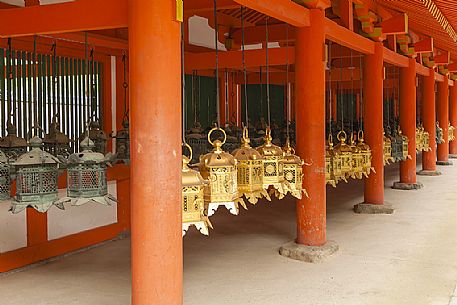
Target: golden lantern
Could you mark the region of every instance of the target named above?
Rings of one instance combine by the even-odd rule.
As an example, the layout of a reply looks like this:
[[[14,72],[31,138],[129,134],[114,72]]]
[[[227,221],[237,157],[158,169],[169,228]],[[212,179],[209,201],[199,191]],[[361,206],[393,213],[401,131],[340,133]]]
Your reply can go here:
[[[232,155],[222,150],[222,147],[226,140],[226,134],[224,130],[218,127],[215,127],[210,130],[208,134],[208,141],[214,148],[210,153],[200,156],[199,168],[202,176],[205,180],[209,180],[209,184],[204,189],[204,199],[207,204],[207,215],[212,216],[217,210],[219,206],[225,206],[232,214],[237,215],[239,214],[239,203],[246,209],[244,202],[239,196],[237,186],[237,161]],[[224,137],[222,143],[219,139],[212,142],[210,137],[213,132],[218,130],[222,132]]]
[[[263,162],[263,185],[264,189],[268,189],[271,185],[273,187],[273,191],[280,200],[287,194],[287,183],[284,178],[283,165],[283,159],[284,155],[282,149],[278,146],[272,144],[271,130],[268,126],[265,133],[264,144],[256,149],[264,159]]]
[[[346,177],[342,171],[342,160],[340,155],[335,152],[333,145],[333,138],[331,133],[328,138],[328,145],[326,148],[326,183],[336,187],[336,184],[341,180],[347,181]]]
[[[250,141],[248,133],[248,128],[244,126],[241,142],[241,147],[233,151],[232,154],[237,161],[237,177],[238,191],[240,195],[244,195],[249,202],[253,204],[257,203],[259,198],[265,197],[271,202],[271,198],[263,187],[263,163],[264,159],[257,150],[253,149],[250,145]]]
[[[383,133],[383,151],[384,159],[383,157],[384,165],[387,165],[395,161],[393,157],[392,156],[392,141],[390,137],[386,136],[384,130]]]
[[[357,147],[361,154],[363,159],[362,166],[362,171],[364,176],[368,178],[369,173],[372,171],[376,173],[375,169],[371,166],[372,156],[371,149],[368,144],[367,145],[364,141],[364,134],[363,130],[359,130],[358,135],[358,140]]]
[[[355,177],[353,169],[353,155],[351,147],[348,145],[346,143],[347,136],[344,130],[341,130],[337,135],[339,142],[335,147],[334,150],[336,154],[340,155],[342,163],[341,162],[341,166],[342,174],[347,178],[351,177],[353,178]]]
[[[188,144],[184,144],[190,150],[190,157],[182,156],[182,235],[184,236],[187,232],[190,226],[195,226],[199,231],[201,233],[205,235],[209,235],[209,228],[213,228],[211,223],[205,213],[204,189],[208,182],[204,180],[200,173],[188,167],[188,165],[192,159],[192,150]]]
[[[429,132],[425,131],[425,130],[422,126],[423,132],[423,151],[430,151],[432,150],[430,146],[430,136]]]
[[[351,133],[351,137],[350,141],[351,141],[350,147],[352,151],[352,173],[351,177],[359,179],[363,179],[363,167],[364,157],[358,145],[357,146],[354,139],[354,135],[355,134]]]
[[[286,144],[284,148],[284,161],[283,159],[284,177],[288,184],[288,192],[297,199],[302,199],[302,192],[308,197],[307,191],[303,188],[303,169],[304,161],[300,157],[295,154],[295,150],[290,146],[290,141],[288,136],[286,139]]]
[[[409,146],[409,140],[407,136],[402,134],[402,132],[399,125],[398,130],[398,136],[401,137],[402,141],[401,142],[401,150],[402,154],[401,161],[404,161],[408,159],[412,159],[410,155],[409,154],[408,148]]]
[[[445,142],[443,129],[439,126],[439,122],[437,120],[436,125],[436,143],[439,144],[443,144]]]
[[[332,142],[332,146],[326,146],[325,161],[325,176],[326,184],[329,184],[333,186],[334,187],[336,187],[336,182],[333,176],[332,167],[332,160],[331,155],[333,151],[333,144]]]
[[[455,130],[453,126],[452,126],[449,121],[448,128],[448,142],[450,142],[455,140],[454,130]]]
[[[420,127],[422,126],[417,126],[416,129],[415,137],[416,139],[416,152],[418,153],[422,151],[423,151],[424,143],[424,133],[423,128]]]

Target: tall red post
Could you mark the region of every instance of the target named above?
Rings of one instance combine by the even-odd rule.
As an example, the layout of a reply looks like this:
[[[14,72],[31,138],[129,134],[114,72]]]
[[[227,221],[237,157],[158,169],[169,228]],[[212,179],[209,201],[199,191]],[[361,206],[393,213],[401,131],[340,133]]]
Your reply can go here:
[[[409,63],[408,67],[402,68],[400,70],[400,126],[403,134],[408,138],[409,142],[408,151],[409,157],[400,163],[400,181],[394,183],[393,188],[403,190],[410,190],[419,189],[424,186],[416,181],[416,62],[414,58],[409,58]]]
[[[448,135],[449,113],[449,92],[448,77],[444,75],[444,81],[438,83],[438,91],[437,112],[439,125],[443,130],[444,143],[437,145],[437,165],[450,165],[453,163],[449,161],[449,146]]]
[[[450,89],[449,108],[449,117],[450,123],[453,127],[457,127],[457,82],[454,82],[454,87],[453,85]],[[457,158],[457,142],[456,140],[449,142],[449,157],[452,158]],[[455,131],[454,134],[455,136]]]
[[[436,137],[435,139],[436,131],[436,114],[435,91],[435,72],[431,67],[429,70],[429,75],[424,77],[423,86],[423,92],[422,113],[424,129],[429,133],[429,145],[431,150],[423,152],[422,157],[422,170],[418,173],[419,175],[436,176],[442,174],[436,170]]]
[[[319,256],[307,246],[317,246],[321,249],[330,249],[330,253],[337,250],[338,246],[331,242],[327,242],[326,233],[326,193],[325,170],[325,63],[324,48],[325,44],[324,25],[324,12],[316,9],[310,9],[310,27],[297,28],[296,33],[295,79],[296,121],[296,152],[309,166],[303,166],[304,177],[303,186],[308,192],[310,198],[304,197],[297,201],[296,207],[297,225],[297,240],[281,247],[280,253],[291,258],[313,262],[318,260]]]
[[[183,305],[183,277],[181,195],[181,86],[180,22],[175,21],[176,12],[175,2],[169,1],[129,0],[129,7],[130,102],[131,148],[131,201],[132,305]]]

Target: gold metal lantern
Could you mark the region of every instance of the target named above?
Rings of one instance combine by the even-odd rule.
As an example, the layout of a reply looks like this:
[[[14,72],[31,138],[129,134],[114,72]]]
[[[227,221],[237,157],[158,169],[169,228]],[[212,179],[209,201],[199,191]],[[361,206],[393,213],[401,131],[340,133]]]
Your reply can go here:
[[[341,164],[342,175],[343,175],[347,178],[351,177],[354,178],[353,163],[353,154],[352,150],[350,146],[346,144],[347,136],[344,130],[341,130],[337,135],[339,142],[335,147],[334,150],[336,154],[340,155],[342,163]]]
[[[341,180],[347,182],[346,176],[344,174],[342,170],[342,160],[340,155],[336,153],[333,142],[333,138],[331,133],[328,138],[328,145],[326,148],[326,183],[336,187],[336,184]]]
[[[439,144],[443,144],[445,142],[443,129],[439,126],[439,122],[437,120],[436,125],[436,143]]]
[[[430,146],[430,136],[429,132],[425,131],[425,130],[422,126],[423,132],[423,151],[430,151],[432,150]]]
[[[417,125],[415,134],[416,144],[416,153],[423,151],[424,141],[424,137],[423,128],[420,127],[422,126],[418,126]]]
[[[358,140],[357,147],[362,156],[362,172],[364,176],[368,178],[368,177],[371,172],[371,171],[376,172],[371,162],[372,160],[372,154],[370,146],[364,142],[364,134],[363,130],[359,130],[358,135]]]
[[[295,154],[295,150],[290,146],[290,141],[287,136],[286,143],[284,150],[284,161],[283,159],[284,177],[288,184],[288,192],[294,197],[298,199],[302,199],[302,192],[307,198],[308,196],[306,191],[303,187],[303,168],[302,168],[305,163],[300,157]]]
[[[351,177],[359,179],[363,179],[363,167],[364,157],[360,148],[355,142],[354,135],[355,134],[351,133],[351,137],[350,141],[351,141],[350,147],[352,151],[352,169],[353,173]]]
[[[384,165],[387,165],[392,163],[395,161],[393,157],[392,156],[392,141],[390,137],[386,136],[384,130],[383,132],[383,161]]]
[[[455,129],[449,122],[448,129],[448,142],[454,141],[455,139],[454,131]]]
[[[237,161],[237,175],[238,191],[240,195],[244,195],[247,200],[252,204],[256,204],[260,198],[265,197],[267,200],[272,201],[268,193],[263,187],[263,165],[264,159],[259,152],[250,146],[250,141],[247,127],[244,127],[241,142],[241,147],[233,151],[232,154]]]
[[[239,204],[246,208],[244,201],[240,198],[237,187],[237,161],[232,155],[222,150],[222,147],[226,140],[226,134],[224,130],[218,127],[215,127],[208,132],[208,141],[214,148],[210,153],[200,156],[199,168],[202,176],[205,180],[209,180],[209,184],[204,188],[204,198],[207,203],[207,215],[212,216],[217,210],[219,206],[225,206],[232,214],[237,215],[239,214]],[[210,135],[215,131],[219,131],[223,133],[223,141],[216,140],[212,143]]]
[[[287,183],[284,177],[283,163],[284,153],[280,147],[272,143],[271,129],[267,126],[265,133],[264,144],[256,149],[264,159],[263,162],[263,187],[267,190],[271,185],[272,189],[269,194],[274,193],[281,200],[287,193]]]
[[[410,155],[409,154],[408,148],[409,146],[409,140],[407,136],[402,134],[402,132],[399,125],[398,130],[398,136],[402,138],[402,144],[401,148],[402,156],[401,161],[404,161],[408,159],[412,159]]]
[[[192,157],[192,150],[188,144],[185,144],[188,148],[190,152],[190,157],[182,155],[182,235],[184,236],[187,232],[190,226],[195,226],[202,235],[209,235],[209,228],[213,228],[208,216],[205,214],[204,189],[208,182],[204,180],[200,173],[192,169],[188,166]]]

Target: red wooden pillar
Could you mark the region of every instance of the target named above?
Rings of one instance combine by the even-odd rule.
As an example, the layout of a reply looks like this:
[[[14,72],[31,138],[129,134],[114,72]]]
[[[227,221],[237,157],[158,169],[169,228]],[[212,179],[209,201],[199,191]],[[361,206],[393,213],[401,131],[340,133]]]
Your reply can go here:
[[[364,203],[355,206],[355,212],[362,213],[391,213],[392,209],[384,205],[384,184],[383,141],[383,81],[384,77],[383,64],[383,48],[382,44],[377,42],[375,45],[375,54],[365,55],[363,69],[363,94],[364,108],[363,106],[364,126],[365,140],[372,150],[372,164],[376,172],[371,172],[368,178],[365,179],[364,190]]]
[[[131,220],[132,284],[132,305],[181,305],[183,301],[183,277],[181,199],[181,106],[180,23],[175,21],[176,12],[175,3],[171,1],[129,0],[130,97],[131,101],[130,115],[131,137],[131,202],[132,216]]]
[[[455,81],[453,86],[450,88],[450,92],[449,109],[450,117],[449,115],[450,124],[455,127],[457,126],[457,85]],[[449,151],[450,157],[455,158],[457,158],[457,141],[455,140],[449,143]]]
[[[429,75],[424,77],[423,86],[423,91],[422,114],[424,127],[425,131],[429,132],[430,138],[429,143],[431,150],[423,153],[422,158],[422,170],[417,174],[424,175],[428,175],[433,176],[441,174],[436,169],[436,141],[435,137],[436,133],[436,116],[435,93],[435,72],[431,67],[429,70]]]
[[[444,75],[444,81],[438,83],[438,96],[437,107],[438,121],[440,126],[443,130],[444,143],[438,144],[437,151],[437,165],[450,165],[453,163],[449,161],[448,157],[449,153],[448,131],[449,117],[449,94],[448,77]]]
[[[410,190],[422,188],[422,183],[417,183],[416,178],[416,138],[415,136],[416,130],[416,61],[412,58],[410,58],[408,67],[400,69],[400,126],[403,134],[409,138],[408,154],[411,157],[400,163],[400,182],[395,182],[392,188],[404,190]]]
[[[296,125],[297,140],[296,149],[298,154],[311,166],[303,166],[304,176],[304,188],[308,191],[309,197],[297,201],[297,243],[309,246],[320,246],[326,244],[326,196],[325,173],[325,80],[324,45],[325,41],[324,30],[324,13],[319,10],[311,10],[311,27],[297,28],[295,69]]]

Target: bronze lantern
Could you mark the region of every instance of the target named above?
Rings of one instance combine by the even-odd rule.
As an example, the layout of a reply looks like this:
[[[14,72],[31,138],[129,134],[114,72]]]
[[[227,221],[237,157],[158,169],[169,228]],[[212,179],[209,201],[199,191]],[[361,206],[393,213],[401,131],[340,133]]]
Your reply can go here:
[[[326,178],[328,177],[327,183],[335,187],[337,183],[341,180],[347,182],[346,177],[342,170],[342,160],[341,155],[336,152],[334,148],[333,139],[331,133],[328,138],[328,145],[326,148],[326,161],[329,160],[329,168],[325,170],[329,172],[329,174]]]
[[[7,123],[7,136],[0,139],[0,148],[5,154],[10,162],[15,160],[21,155],[26,152],[27,148],[27,141],[23,138],[17,137],[17,130],[15,126],[9,121]]]
[[[190,226],[195,226],[202,235],[209,235],[209,228],[213,228],[210,221],[205,213],[204,189],[208,182],[204,180],[200,173],[188,167],[188,165],[192,157],[192,151],[189,145],[186,144],[190,151],[190,157],[182,155],[182,235],[184,236],[187,232]]]
[[[8,159],[6,155],[0,149],[0,200],[5,200],[9,198],[10,198],[11,184],[10,167]]]
[[[455,140],[455,136],[454,133],[455,129],[449,122],[448,129],[448,142],[450,142]]]
[[[362,172],[364,176],[368,178],[368,177],[371,172],[371,171],[375,172],[375,169],[373,168],[371,163],[372,159],[372,153],[369,145],[364,142],[364,134],[363,130],[359,130],[358,135],[358,140],[357,147],[361,154],[363,159],[362,162]]]
[[[129,121],[127,117],[125,117],[122,123],[122,129],[118,131],[115,135],[111,135],[112,138],[116,139],[115,145],[116,149],[116,152],[114,157],[116,161],[121,161],[127,164],[131,163],[130,162],[130,146],[129,125]]]
[[[49,133],[44,136],[43,140],[44,146],[44,150],[57,157],[61,157],[66,158],[69,156],[70,147],[69,142],[70,144],[70,139],[64,134],[59,130],[59,124],[57,119],[58,115],[56,114],[53,118],[50,128]]]
[[[339,143],[334,147],[335,154],[339,155],[341,158],[341,165],[342,175],[343,175],[347,178],[351,177],[354,178],[353,163],[353,153],[351,147],[348,145],[346,143],[347,136],[344,130],[342,130],[338,133],[337,137],[339,141]]]
[[[436,125],[436,143],[439,144],[443,144],[445,142],[443,129],[439,126],[439,122],[437,120]]]
[[[384,165],[387,165],[395,161],[393,157],[392,156],[392,141],[390,137],[386,136],[385,131],[383,131],[383,161]]]
[[[252,204],[256,204],[260,198],[264,197],[271,202],[271,198],[263,187],[263,163],[264,159],[257,150],[253,149],[250,145],[250,141],[248,133],[248,128],[244,126],[241,142],[241,147],[233,151],[232,154],[237,161],[237,184],[240,195],[244,195],[247,200]]]
[[[352,151],[352,173],[351,177],[359,179],[363,179],[364,170],[363,166],[364,160],[364,156],[361,150],[359,145],[356,145],[353,132],[352,134],[351,132],[350,144],[351,142],[350,147]]]
[[[290,141],[288,136],[286,139],[286,144],[284,148],[284,158],[283,162],[284,170],[284,177],[288,184],[288,192],[294,197],[298,199],[302,199],[302,193],[309,197],[306,191],[303,187],[303,169],[304,161],[300,157],[295,154],[295,150],[290,146]]]
[[[107,136],[105,132],[101,129],[100,128],[100,124],[98,120],[92,120],[89,124],[89,139],[94,142],[94,147],[93,151],[98,152],[104,155],[106,154],[107,140]],[[86,133],[85,133],[80,136],[80,141],[83,141],[86,137]]]

